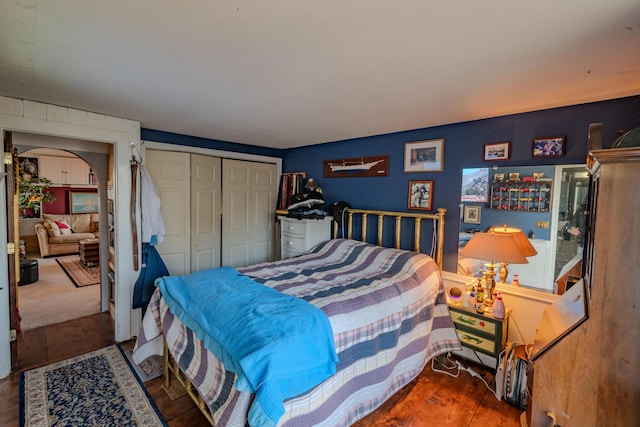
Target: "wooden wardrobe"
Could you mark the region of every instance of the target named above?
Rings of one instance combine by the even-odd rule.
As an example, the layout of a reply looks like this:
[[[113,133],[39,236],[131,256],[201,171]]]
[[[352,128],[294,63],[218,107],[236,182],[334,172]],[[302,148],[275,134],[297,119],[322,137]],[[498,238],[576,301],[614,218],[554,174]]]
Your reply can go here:
[[[592,202],[590,210],[590,225],[591,237],[585,248],[586,278],[590,300],[587,320],[536,359],[533,365],[531,399],[528,406],[527,419],[529,426],[542,427],[555,425],[565,427],[640,426],[640,187],[640,147],[592,151],[587,165],[592,173]]]

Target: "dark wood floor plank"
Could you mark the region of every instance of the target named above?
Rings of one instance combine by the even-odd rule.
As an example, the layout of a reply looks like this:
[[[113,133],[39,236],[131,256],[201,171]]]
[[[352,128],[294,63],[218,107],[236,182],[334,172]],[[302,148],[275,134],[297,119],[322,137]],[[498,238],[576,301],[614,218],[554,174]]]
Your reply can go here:
[[[482,426],[520,427],[519,418],[522,410],[503,401],[498,401],[479,378],[472,377],[464,371],[456,379],[433,370],[428,363],[421,375],[393,396],[373,413],[356,423],[353,427],[411,427],[450,426],[455,427]],[[32,368],[107,346],[113,343],[113,322],[108,312],[96,315],[35,329],[25,333],[19,338],[20,370]],[[144,384],[148,392],[170,427],[206,427],[210,424],[187,395],[171,400],[162,387],[162,378],[157,378]],[[0,381],[0,426],[14,427],[18,425],[19,396],[18,392],[19,371],[13,371],[9,377]],[[494,388],[492,372],[480,366],[472,366]],[[132,346],[133,342],[125,342],[122,347]]]

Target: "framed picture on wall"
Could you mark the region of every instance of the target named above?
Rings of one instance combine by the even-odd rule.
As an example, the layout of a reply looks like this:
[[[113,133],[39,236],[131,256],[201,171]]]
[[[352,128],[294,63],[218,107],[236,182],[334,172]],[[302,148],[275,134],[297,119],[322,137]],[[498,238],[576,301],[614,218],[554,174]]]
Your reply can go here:
[[[465,223],[476,224],[480,224],[481,220],[480,221],[481,213],[481,206],[464,206],[464,213],[463,220]]]
[[[97,213],[99,210],[99,197],[97,192],[75,192],[71,191],[73,192],[69,192],[69,210],[71,214],[88,213]]]
[[[563,157],[565,153],[565,146],[566,138],[563,136],[557,136],[553,137],[537,138],[532,140],[532,157],[536,158]]]
[[[405,143],[405,149],[404,172],[438,172],[443,171],[444,165],[444,139],[431,140],[411,142]]]
[[[409,182],[408,209],[431,210],[432,208],[433,181],[429,180],[428,181],[422,180],[413,180]]]
[[[484,161],[491,161],[510,160],[510,150],[511,142],[498,142],[500,143],[484,144]]]

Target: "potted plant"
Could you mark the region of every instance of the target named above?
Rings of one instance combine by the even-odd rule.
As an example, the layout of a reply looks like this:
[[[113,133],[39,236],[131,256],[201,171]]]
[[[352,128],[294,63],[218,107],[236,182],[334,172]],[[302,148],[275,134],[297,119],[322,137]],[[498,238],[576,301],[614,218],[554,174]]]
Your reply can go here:
[[[23,218],[38,218],[40,214],[41,203],[53,203],[56,199],[53,190],[51,189],[52,181],[46,178],[40,177],[33,177],[27,180],[20,177],[19,182],[19,202],[20,216]]]

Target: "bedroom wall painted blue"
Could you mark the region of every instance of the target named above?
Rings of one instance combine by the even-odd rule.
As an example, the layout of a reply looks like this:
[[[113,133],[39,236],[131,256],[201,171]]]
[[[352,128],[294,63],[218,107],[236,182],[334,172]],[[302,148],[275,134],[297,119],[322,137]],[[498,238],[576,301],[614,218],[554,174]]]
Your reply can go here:
[[[283,158],[283,172],[304,171],[321,185],[327,203],[344,200],[359,208],[407,211],[408,184],[410,180],[434,180],[433,207],[447,208],[447,224],[445,232],[444,270],[455,271],[457,257],[461,172],[464,167],[491,167],[495,163],[483,161],[484,144],[506,141],[512,141],[512,152],[510,161],[494,162],[500,166],[566,164],[583,164],[586,156],[588,127],[590,123],[604,122],[603,140],[606,148],[617,137],[616,130],[627,130],[640,126],[640,95],[606,101],[538,111],[374,136],[370,136],[285,150],[281,150],[189,136],[142,128],[140,137],[145,140]],[[322,178],[323,160],[390,154],[390,168],[388,177],[360,178]],[[404,144],[408,142],[434,139],[445,138],[444,171],[428,173],[404,173]],[[565,135],[567,139],[566,156],[555,159],[531,159],[531,140],[535,137]]]
[[[603,143],[607,149],[617,136],[616,131],[631,129],[640,125],[640,96],[612,100],[473,121],[315,145],[286,150],[282,166],[285,172],[306,171],[308,176],[317,180],[322,189],[327,203],[343,200],[357,208],[407,211],[408,186],[410,180],[434,180],[433,208],[443,207],[447,209],[445,237],[444,270],[455,271],[457,255],[461,174],[462,168],[493,166],[567,164],[584,164],[587,152],[587,138],[589,123],[604,122]],[[323,160],[376,155],[390,155],[389,175],[385,177],[357,178],[322,178]],[[404,146],[405,142],[436,139],[445,138],[444,163],[444,172],[416,173],[404,173]],[[531,159],[532,138],[565,135],[567,139],[566,154],[563,158],[543,159]],[[496,162],[483,162],[484,144],[503,141],[512,141],[511,160]]]

